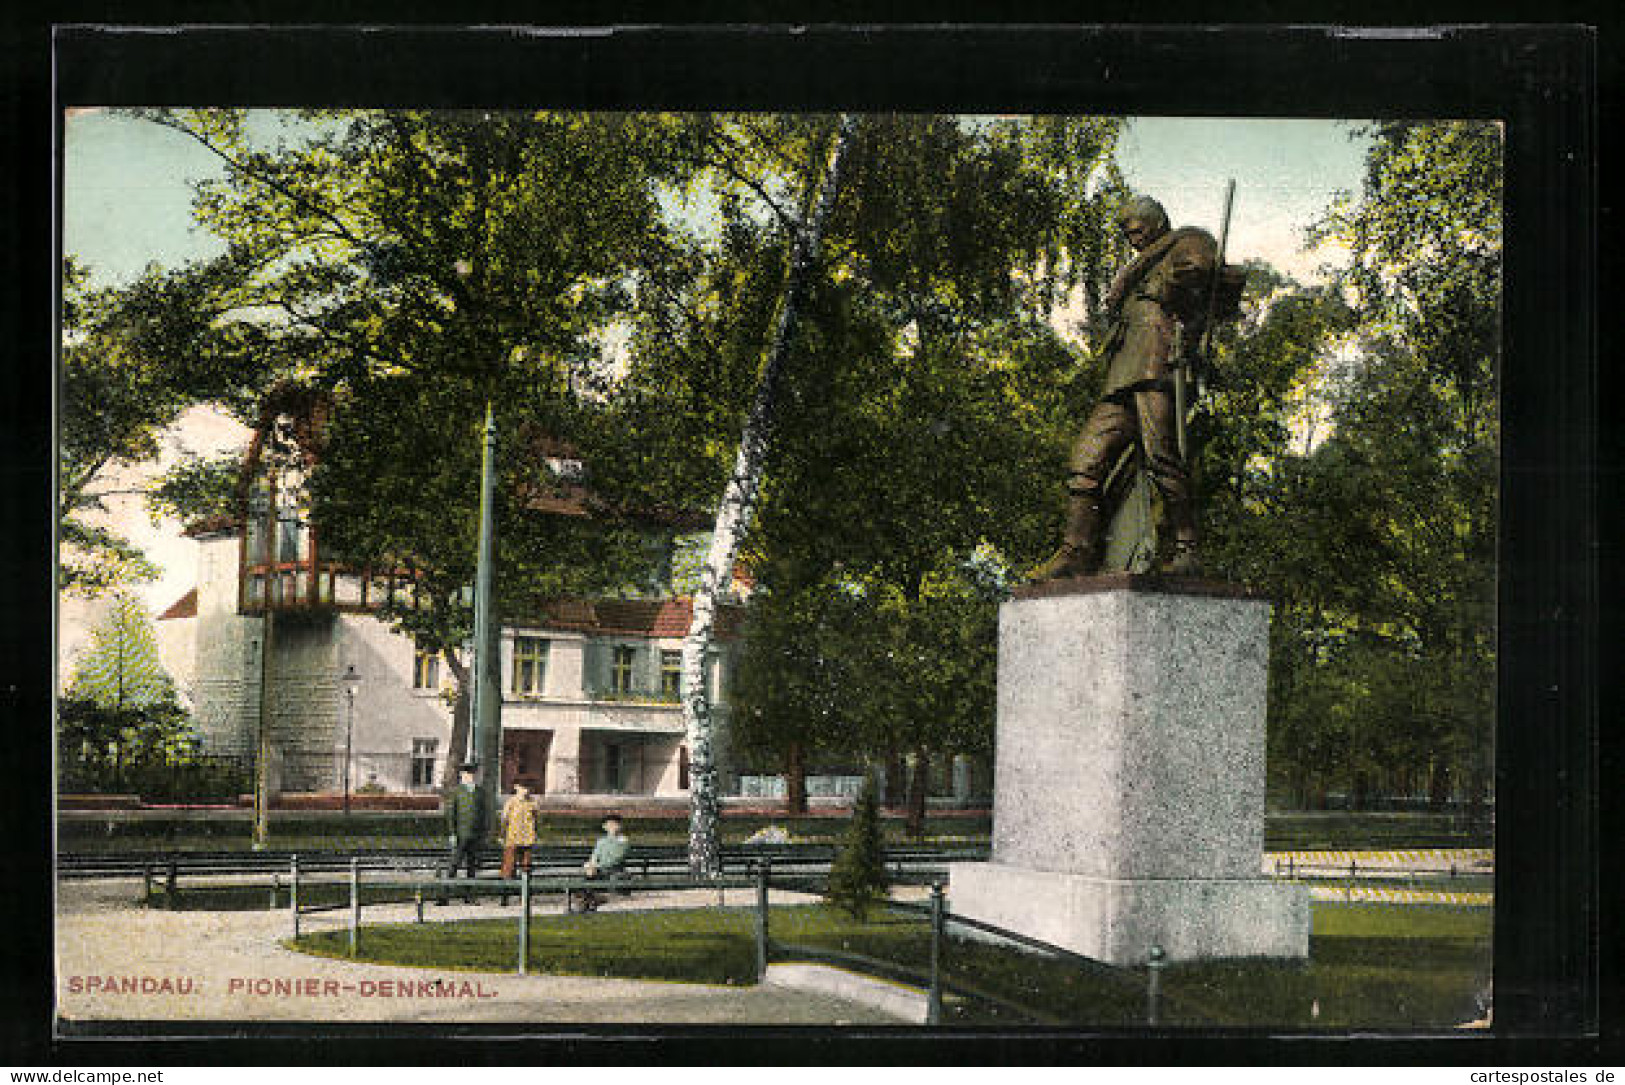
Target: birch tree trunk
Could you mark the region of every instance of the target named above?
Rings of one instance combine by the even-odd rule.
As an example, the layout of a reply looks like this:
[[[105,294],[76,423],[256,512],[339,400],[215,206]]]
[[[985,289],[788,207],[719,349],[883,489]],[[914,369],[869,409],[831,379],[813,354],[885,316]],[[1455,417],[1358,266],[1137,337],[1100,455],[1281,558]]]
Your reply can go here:
[[[740,537],[748,525],[761,484],[781,371],[793,340],[799,315],[820,250],[822,235],[837,193],[842,163],[856,128],[856,117],[844,114],[824,171],[816,203],[793,241],[784,295],[758,388],[741,437],[736,460],[716,513],[711,543],[693,603],[692,621],[683,645],[681,685],[685,726],[691,755],[691,816],[689,838],[689,864],[692,874],[710,877],[720,872],[717,779],[712,708],[705,679],[719,597],[729,586]]]

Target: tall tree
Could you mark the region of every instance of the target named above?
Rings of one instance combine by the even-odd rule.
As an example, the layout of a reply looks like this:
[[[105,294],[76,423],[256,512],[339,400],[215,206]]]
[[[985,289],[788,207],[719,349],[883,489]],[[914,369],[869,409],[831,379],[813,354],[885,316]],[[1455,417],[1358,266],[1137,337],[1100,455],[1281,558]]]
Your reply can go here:
[[[1036,555],[1052,535],[1057,504],[1031,476],[1058,478],[1065,447],[1061,420],[1077,357],[1062,336],[1062,303],[1075,301],[1092,265],[1077,239],[1110,217],[1098,207],[1113,174],[1107,165],[1115,123],[864,116],[854,127],[848,175],[824,236],[824,267],[803,304],[794,362],[785,373],[759,514],[740,542],[764,628],[789,631],[795,614],[838,613],[854,584],[901,585],[916,596],[939,567],[965,559],[988,537],[995,552]],[[669,264],[670,275],[655,280],[633,340],[632,370],[616,391],[622,417],[665,449],[650,473],[673,485],[721,486],[728,473],[717,452],[748,410],[740,391],[754,386],[761,342],[769,338],[806,173],[796,168],[820,133],[819,118],[712,118],[708,155],[714,230]],[[817,740],[818,728],[804,721],[805,744],[773,721],[789,722],[793,700],[811,707],[827,683],[796,678],[793,698],[772,690],[766,659],[811,658],[794,644],[768,645],[753,631],[735,684],[765,694],[767,701],[740,700],[734,738],[760,756],[770,748],[795,761]],[[847,695],[841,720],[868,719]],[[1090,201],[1092,213],[1076,214],[1071,198]],[[1062,146],[1087,155],[1083,165],[1059,152]],[[867,651],[858,637],[839,651]]]
[[[966,570],[981,559],[1003,568],[1035,561],[1052,542],[1061,474],[1072,390],[1082,359],[1063,333],[1062,309],[1107,269],[1089,254],[1108,245],[1104,204],[1114,126],[1079,119],[988,123],[945,117],[867,118],[857,150],[850,201],[842,205],[830,241],[841,267],[809,308],[808,364],[797,368],[787,387],[788,410],[760,525],[750,545],[764,597],[781,586],[797,591],[796,577],[838,593],[861,585],[882,650],[867,682],[850,685],[843,720],[868,722],[857,747],[881,755],[911,752],[917,766],[910,804],[916,831],[924,810],[924,768],[932,756],[976,750],[991,731],[991,705],[970,688],[954,703],[950,689],[992,657],[992,640],[949,646],[943,635],[962,623],[949,599],[965,602],[990,625],[997,600],[972,588]],[[979,727],[961,727],[955,708],[985,708]],[[1080,163],[1052,153],[1057,142],[1085,157]],[[888,706],[883,713],[860,709],[863,700]]]
[[[1380,125],[1373,131],[1365,187],[1358,201],[1334,217],[1329,227],[1343,235],[1354,253],[1350,276],[1372,365],[1347,387],[1337,413],[1350,456],[1381,480],[1385,509],[1369,526],[1377,534],[1378,590],[1361,624],[1380,640],[1400,679],[1386,684],[1396,697],[1391,714],[1409,722],[1398,756],[1432,762],[1428,792],[1437,801],[1456,791],[1479,803],[1489,790],[1492,756],[1495,623],[1494,608],[1501,238],[1502,144],[1500,126],[1485,122]]]
[[[841,568],[866,579],[883,573],[915,600],[947,549],[966,556],[991,531],[1006,545],[1035,550],[1054,514],[1009,464],[1060,460],[1055,426],[1012,426],[1011,409],[1027,424],[1037,417],[1019,392],[1043,388],[1051,407],[1058,405],[1069,355],[1048,323],[1059,300],[1087,274],[1078,218],[1062,212],[1109,149],[1115,126],[1091,122],[1008,124],[946,118],[866,117],[850,124],[850,177],[828,223],[824,258],[828,268],[801,304],[797,364],[787,371],[763,488],[764,514],[742,542],[747,561],[759,575],[797,565],[809,579],[784,585],[792,596],[809,584],[842,585]],[[691,403],[693,388],[727,389],[727,374],[738,374],[737,330],[762,326],[764,269],[794,244],[806,215],[792,210],[813,189],[794,169],[816,118],[726,121],[712,135],[710,158],[719,181],[720,234],[713,259],[700,261],[697,289],[672,288],[656,312],[667,341],[639,358],[640,369],[659,373]],[[1088,168],[1063,167],[1058,145],[1087,150]],[[785,752],[796,757],[803,744],[790,741]],[[714,546],[733,545],[719,531]]]
[[[1339,785],[1359,804],[1374,790],[1424,790],[1437,802],[1456,792],[1480,802],[1489,789],[1493,711],[1496,416],[1501,219],[1501,138],[1493,123],[1385,123],[1363,133],[1371,141],[1363,190],[1330,211],[1318,234],[1346,245],[1352,258],[1339,286],[1350,303],[1350,345],[1321,386],[1330,406],[1321,439],[1300,455],[1280,459],[1259,493],[1279,544],[1270,547],[1282,596],[1272,655],[1271,753],[1297,799]]]
[[[682,654],[682,697],[691,758],[690,868],[695,874],[714,875],[720,871],[717,782],[712,714],[704,673],[709,654],[719,596],[732,581],[740,535],[750,522],[766,463],[767,448],[774,427],[780,377],[793,346],[801,310],[819,266],[822,235],[840,188],[842,167],[857,125],[855,116],[840,118],[821,171],[809,173],[802,201],[802,219],[791,224],[790,254],[783,295],[754,398],[739,443],[735,463],[719,503],[710,547],[693,604],[693,615]]]
[[[233,110],[145,113],[194,139],[224,162],[224,177],[199,185],[197,217],[257,269],[243,292],[258,309],[256,326],[279,377],[293,379],[329,397],[332,409],[320,458],[310,478],[314,515],[330,557],[414,574],[419,588],[412,601],[382,614],[427,649],[441,652],[465,693],[467,670],[459,655],[470,621],[462,590],[472,573],[479,418],[490,401],[507,442],[508,493],[545,491],[555,484],[529,446],[546,437],[567,439],[605,387],[612,361],[603,336],[633,303],[641,269],[665,246],[659,187],[686,167],[679,126],[655,116],[534,113],[313,111],[282,115],[281,139],[267,141],[264,118]],[[504,589],[510,599],[623,574],[598,556],[626,549],[586,545],[578,531],[504,524]],[[506,511],[524,519],[535,503],[515,498]]]

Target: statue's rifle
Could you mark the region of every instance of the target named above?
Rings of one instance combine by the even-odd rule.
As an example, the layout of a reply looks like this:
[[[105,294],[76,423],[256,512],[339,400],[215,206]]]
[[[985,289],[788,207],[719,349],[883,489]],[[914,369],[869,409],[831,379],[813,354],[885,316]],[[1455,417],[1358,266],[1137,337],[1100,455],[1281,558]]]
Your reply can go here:
[[[1226,184],[1217,252],[1208,290],[1201,339],[1195,355],[1205,369],[1211,363],[1212,336],[1218,291],[1223,270],[1236,181],[1232,177]],[[1181,461],[1189,465],[1187,430],[1188,400],[1188,384],[1191,354],[1183,351],[1175,367],[1174,379],[1176,433]]]

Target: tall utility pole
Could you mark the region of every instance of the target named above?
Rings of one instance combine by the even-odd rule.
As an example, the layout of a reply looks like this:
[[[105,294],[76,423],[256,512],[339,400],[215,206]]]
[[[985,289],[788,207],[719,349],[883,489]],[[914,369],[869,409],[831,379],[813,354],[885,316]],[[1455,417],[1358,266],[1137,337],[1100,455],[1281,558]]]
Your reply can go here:
[[[497,433],[492,404],[487,401],[481,476],[480,516],[475,590],[473,644],[473,749],[480,766],[481,793],[486,809],[486,825],[494,825],[497,797],[500,788],[501,728],[500,718],[501,700],[500,647],[494,601],[496,452]]]

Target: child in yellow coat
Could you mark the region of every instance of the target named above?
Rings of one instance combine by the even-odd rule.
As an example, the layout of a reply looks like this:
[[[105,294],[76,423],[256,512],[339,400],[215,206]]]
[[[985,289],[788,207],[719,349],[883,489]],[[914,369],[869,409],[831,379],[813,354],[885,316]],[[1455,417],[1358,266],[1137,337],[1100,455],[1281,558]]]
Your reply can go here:
[[[501,877],[507,879],[514,877],[517,867],[529,871],[531,864],[531,852],[538,839],[538,809],[526,785],[515,783],[515,793],[504,806],[500,816],[503,850]]]

